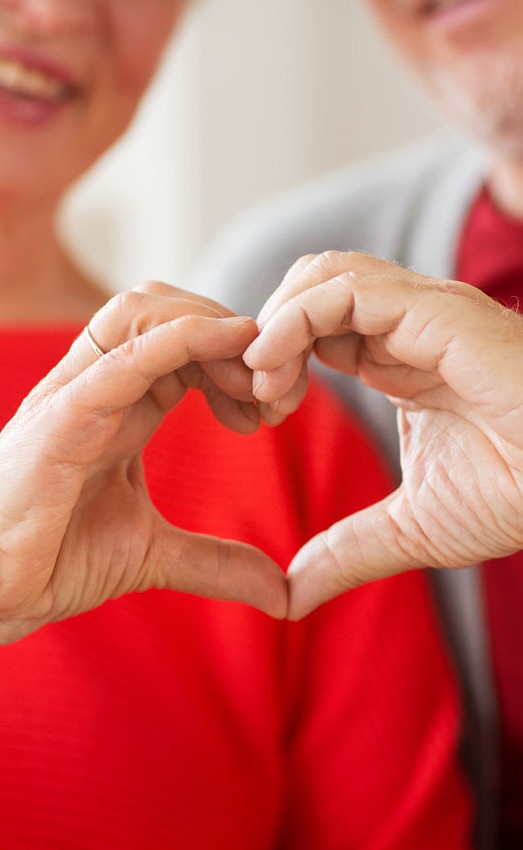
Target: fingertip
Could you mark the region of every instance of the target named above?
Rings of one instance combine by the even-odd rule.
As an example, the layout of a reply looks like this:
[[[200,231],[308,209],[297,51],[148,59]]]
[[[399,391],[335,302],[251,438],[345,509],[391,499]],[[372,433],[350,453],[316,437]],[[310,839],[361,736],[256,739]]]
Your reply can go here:
[[[297,622],[303,619],[311,613],[320,603],[315,601],[308,586],[306,573],[303,577],[301,568],[296,566],[295,560],[290,565],[287,575],[288,593],[288,608],[287,619],[292,622]]]
[[[258,327],[255,321],[252,317],[246,316],[233,316],[219,319],[222,323],[235,326],[246,327],[252,324],[253,328],[252,329],[257,331]]]
[[[244,364],[239,355],[228,359],[203,362],[200,362],[199,366],[203,371],[220,390],[235,400],[242,402],[254,402],[254,397],[252,383],[252,372]]]
[[[289,598],[288,620],[297,621],[303,619],[321,605],[348,589],[346,585],[340,582],[340,577],[337,572],[332,569],[332,561],[325,547],[322,533],[307,542],[297,553],[290,564],[287,574]]]
[[[257,335],[253,340],[245,349],[243,356],[244,364],[254,372],[268,369],[270,370],[278,367],[288,358],[280,357],[277,341],[278,335],[273,318],[268,323],[262,326],[257,325]],[[275,343],[274,332],[276,329],[276,345]]]
[[[160,532],[156,537],[160,550],[164,552],[164,557],[154,559],[155,578],[152,583],[155,587],[166,588],[210,598],[232,601],[248,605],[276,619],[285,619],[288,608],[288,590],[284,573],[274,560],[258,548],[241,542],[192,533],[177,528],[160,518],[159,523]]]
[[[267,402],[258,401],[258,408],[262,421],[268,426],[273,427],[282,423],[288,416],[293,414],[301,405],[307,393],[308,387],[308,371],[307,366],[305,363],[293,386],[283,393],[274,393],[276,396],[275,400]]]
[[[242,357],[243,361],[247,367],[253,371],[256,371],[256,367],[258,366],[258,352],[259,346],[257,345],[259,338],[259,334],[245,350]]]
[[[281,567],[271,558],[262,551],[243,544],[239,544],[244,553],[251,561],[251,570],[248,584],[244,584],[243,580],[238,584],[236,599],[255,608],[273,619],[282,620],[287,618],[289,601],[287,580]]]
[[[279,409],[279,399],[277,401],[269,404],[265,403],[259,403],[257,409],[258,409],[261,421],[268,427],[276,427],[283,423],[287,418],[287,414]]]
[[[301,608],[293,603],[292,599],[290,599],[288,607],[287,620],[290,622],[298,622],[306,618],[314,609],[313,607],[305,608]]]
[[[251,402],[241,402],[239,405],[239,409],[243,415],[243,423],[244,429],[241,433],[248,434],[253,434],[259,429],[261,422],[260,415],[255,405]]]
[[[289,602],[288,583],[282,570],[276,565],[279,575],[278,580],[264,606],[261,610],[273,619],[280,620],[284,620],[288,618]]]
[[[266,377],[266,372],[257,370],[252,372],[252,388],[254,397],[260,401],[268,401],[262,397],[260,399],[259,394],[260,392],[263,395],[263,387]]]
[[[222,405],[222,409],[213,408],[213,413],[215,417],[223,426],[240,435],[248,436],[255,433],[259,429],[261,422],[260,416],[255,406],[251,403],[242,403],[228,400]]]
[[[214,321],[218,322],[222,325],[229,326],[229,332],[234,340],[241,340],[241,351],[236,352],[243,358],[245,352],[251,346],[258,336],[258,326],[253,318],[245,316],[235,316],[231,317],[216,319]]]
[[[258,401],[271,404],[277,403],[290,394],[299,381],[306,377],[307,365],[301,355],[272,369],[263,371],[259,370],[253,372],[253,393]]]

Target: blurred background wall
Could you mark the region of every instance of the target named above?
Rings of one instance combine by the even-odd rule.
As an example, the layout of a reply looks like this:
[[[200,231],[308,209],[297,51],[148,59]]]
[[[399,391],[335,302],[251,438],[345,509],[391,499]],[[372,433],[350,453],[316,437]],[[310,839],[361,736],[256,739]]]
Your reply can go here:
[[[399,146],[438,127],[438,120],[428,112],[366,11],[364,0],[197,0],[171,49],[133,127],[124,140],[82,182],[67,201],[61,226],[66,240],[90,272],[119,289],[153,277],[179,283],[226,219],[263,198],[349,161]]]

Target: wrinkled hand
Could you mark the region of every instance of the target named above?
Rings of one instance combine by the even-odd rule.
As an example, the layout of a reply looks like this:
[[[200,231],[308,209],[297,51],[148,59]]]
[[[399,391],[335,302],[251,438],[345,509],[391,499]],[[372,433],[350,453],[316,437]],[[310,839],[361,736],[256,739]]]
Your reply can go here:
[[[165,521],[151,504],[144,480],[141,452],[165,414],[179,402],[190,385],[202,389],[217,418],[233,429],[247,433],[258,428],[258,415],[252,401],[252,376],[239,357],[258,332],[251,319],[238,319],[215,303],[159,283],[113,298],[89,323],[94,338],[107,354],[98,359],[82,334],[63,360],[31,393],[0,435],[0,644],[15,640],[43,625],[94,608],[109,598],[155,586],[250,603],[275,616],[286,616],[287,594],[283,573],[269,558],[251,547],[178,530]]]
[[[323,602],[359,584],[421,566],[461,567],[523,549],[523,319],[466,284],[428,278],[365,255],[332,252],[303,258],[293,267],[261,313],[262,330],[243,358],[254,373],[255,394],[267,410],[289,413],[304,395],[303,365],[312,350],[331,367],[358,376],[362,381],[388,395],[398,409],[403,476],[402,485],[384,501],[342,521],[309,542],[295,557],[290,569],[290,618],[298,619]]]

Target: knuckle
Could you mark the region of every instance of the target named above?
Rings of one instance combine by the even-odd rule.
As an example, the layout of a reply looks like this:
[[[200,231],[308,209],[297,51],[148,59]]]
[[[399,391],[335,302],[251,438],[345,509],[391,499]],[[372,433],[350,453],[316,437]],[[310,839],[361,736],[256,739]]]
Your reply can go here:
[[[318,254],[311,253],[304,255],[299,258],[294,265],[294,267],[305,267],[312,262],[313,262],[317,255]]]
[[[113,296],[106,306],[109,313],[110,328],[103,328],[106,334],[108,330],[115,335],[112,346],[120,345],[129,338],[140,336],[148,329],[150,318],[146,310],[148,294],[135,290],[128,290]]]
[[[170,331],[176,341],[182,361],[189,362],[193,359],[193,340],[198,331],[198,323],[199,317],[192,315],[185,315],[174,320],[170,324]]]
[[[315,260],[317,255],[312,253],[310,254],[304,255],[297,259],[291,267],[284,280],[292,279],[299,275]]]
[[[232,545],[230,541],[226,539],[216,539],[212,562],[212,569],[209,574],[210,582],[212,589],[212,595],[216,595],[221,599],[233,598],[230,586],[230,577],[232,557]]]
[[[166,282],[154,279],[150,279],[135,287],[133,291],[147,295],[153,295],[165,297],[173,296],[174,297],[180,294],[180,288]]]
[[[172,329],[180,341],[184,342],[190,349],[194,341],[196,348],[200,342],[206,347],[212,346],[212,342],[217,333],[221,339],[225,339],[227,325],[222,324],[222,318],[212,314],[211,315],[195,313],[187,313],[175,319],[171,324]]]
[[[312,265],[319,269],[322,272],[331,274],[335,270],[342,264],[346,267],[349,255],[340,251],[332,250],[327,250],[317,255],[312,262]]]
[[[331,268],[335,268],[342,269],[346,272],[357,272],[362,270],[372,258],[364,252],[350,249],[346,251],[334,250],[325,251],[322,255],[324,264]]]
[[[155,280],[147,280],[134,288],[132,291],[135,292],[145,294],[156,294],[159,288],[167,284],[161,284]]]
[[[159,376],[149,369],[145,364],[148,358],[144,357],[146,343],[143,336],[137,336],[130,338],[120,346],[108,352],[106,356],[106,361],[109,365],[112,362],[118,369],[124,364],[131,366],[135,373],[146,387],[150,387]]]
[[[133,290],[127,290],[116,295],[111,298],[107,306],[110,312],[116,316],[123,316],[127,318],[135,316],[144,303],[144,293]]]
[[[139,357],[143,349],[143,338],[140,336],[132,336],[119,347],[111,350],[106,357],[113,357],[113,359],[118,360],[135,359]]]
[[[188,337],[191,333],[196,331],[202,317],[195,314],[188,313],[178,317],[172,321],[172,327],[174,331],[184,337]]]
[[[352,252],[342,252],[338,250],[334,249],[329,249],[321,255],[324,261],[330,265],[337,265],[342,260],[346,261],[351,258]]]

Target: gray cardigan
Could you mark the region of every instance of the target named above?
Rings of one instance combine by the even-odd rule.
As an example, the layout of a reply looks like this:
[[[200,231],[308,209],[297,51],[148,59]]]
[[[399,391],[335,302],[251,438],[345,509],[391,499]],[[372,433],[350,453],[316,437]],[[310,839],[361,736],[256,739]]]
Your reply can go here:
[[[484,154],[455,136],[445,135],[430,139],[406,151],[339,172],[274,201],[245,216],[215,243],[188,283],[190,287],[220,301],[241,314],[255,314],[292,264],[301,255],[332,249],[364,251],[438,277],[453,278],[456,247],[467,211],[484,178],[486,163]],[[476,846],[484,850],[494,847],[494,829],[497,793],[497,738],[496,703],[492,681],[478,568],[456,571],[431,571],[436,601],[461,682],[464,710],[463,756],[477,797]],[[384,397],[348,377],[325,372],[325,377],[366,424],[385,451],[392,469],[399,475],[399,454],[394,410]]]

